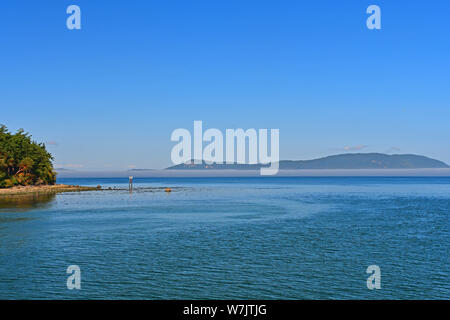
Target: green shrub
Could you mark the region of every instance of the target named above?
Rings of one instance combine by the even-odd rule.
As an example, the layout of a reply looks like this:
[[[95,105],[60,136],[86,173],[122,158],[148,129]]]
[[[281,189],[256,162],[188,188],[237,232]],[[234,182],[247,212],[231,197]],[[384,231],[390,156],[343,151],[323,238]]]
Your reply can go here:
[[[3,124],[0,128],[0,187],[10,187],[18,185],[56,184],[56,173],[54,172],[52,163],[53,157],[46,149],[44,144],[32,141],[31,136],[23,131],[22,129],[14,134],[10,133]]]

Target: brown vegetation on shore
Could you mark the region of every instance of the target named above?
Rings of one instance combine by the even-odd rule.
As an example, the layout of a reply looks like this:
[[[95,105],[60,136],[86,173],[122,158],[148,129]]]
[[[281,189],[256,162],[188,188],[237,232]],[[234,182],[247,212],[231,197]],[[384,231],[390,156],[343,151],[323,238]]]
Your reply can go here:
[[[28,186],[17,186],[9,188],[0,188],[0,195],[5,195],[28,194],[34,194],[32,193],[45,194],[53,193],[70,192],[85,191],[100,190],[102,187],[92,187],[69,185],[60,184],[58,185],[50,185]]]

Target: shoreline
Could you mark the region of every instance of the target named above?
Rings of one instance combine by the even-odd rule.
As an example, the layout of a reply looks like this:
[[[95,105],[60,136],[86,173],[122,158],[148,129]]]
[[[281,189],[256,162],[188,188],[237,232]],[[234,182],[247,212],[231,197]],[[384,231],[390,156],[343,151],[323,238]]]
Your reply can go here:
[[[58,178],[70,179],[71,178],[118,178],[127,179],[131,175],[137,178],[198,178],[207,177],[211,178],[220,177],[231,177],[235,178],[242,177],[339,177],[450,177],[450,168],[422,168],[420,169],[306,169],[290,170],[280,169],[277,175],[269,176],[261,176],[259,170],[237,170],[227,169],[217,170],[209,169],[199,170],[189,169],[185,170],[181,169],[177,170],[148,170],[126,171],[81,171],[71,170],[58,172]]]
[[[0,196],[7,195],[15,195],[36,194],[53,194],[67,192],[92,191],[97,190],[101,190],[101,188],[95,187],[90,187],[74,185],[57,184],[55,185],[51,185],[29,186],[16,186],[9,188],[0,188]]]

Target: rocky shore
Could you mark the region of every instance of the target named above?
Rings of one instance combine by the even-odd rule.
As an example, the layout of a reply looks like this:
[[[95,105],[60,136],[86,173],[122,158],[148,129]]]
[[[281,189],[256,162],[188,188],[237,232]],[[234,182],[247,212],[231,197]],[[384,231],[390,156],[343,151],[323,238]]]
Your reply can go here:
[[[10,188],[0,188],[0,195],[6,195],[29,194],[47,194],[67,192],[74,192],[85,191],[100,190],[101,188],[100,186],[96,187],[91,187],[71,185],[58,184],[56,185],[51,185],[29,186],[17,186]]]

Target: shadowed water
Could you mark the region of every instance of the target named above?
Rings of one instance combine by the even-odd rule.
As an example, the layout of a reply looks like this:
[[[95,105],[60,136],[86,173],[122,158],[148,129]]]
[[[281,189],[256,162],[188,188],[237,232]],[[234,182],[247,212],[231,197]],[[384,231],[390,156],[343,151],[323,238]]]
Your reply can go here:
[[[0,298],[52,298],[75,299],[83,298],[192,299],[303,299],[350,298],[363,299],[450,298],[449,273],[449,244],[450,178],[314,178],[170,178],[136,179],[134,193],[127,192],[127,179],[61,179],[60,183],[110,187],[117,190],[95,191],[59,194],[42,202],[33,200],[22,206],[9,199],[0,199]],[[66,268],[73,263],[81,268],[81,290],[68,290]],[[382,289],[368,290],[366,268],[374,264],[380,266]],[[173,187],[171,194],[153,187]]]
[[[33,209],[41,207],[44,207],[55,199],[55,194],[50,193],[42,194],[32,193],[34,194],[26,194],[4,195],[0,195],[0,210],[5,209],[8,211],[13,208],[16,209],[21,209],[26,210]]]

